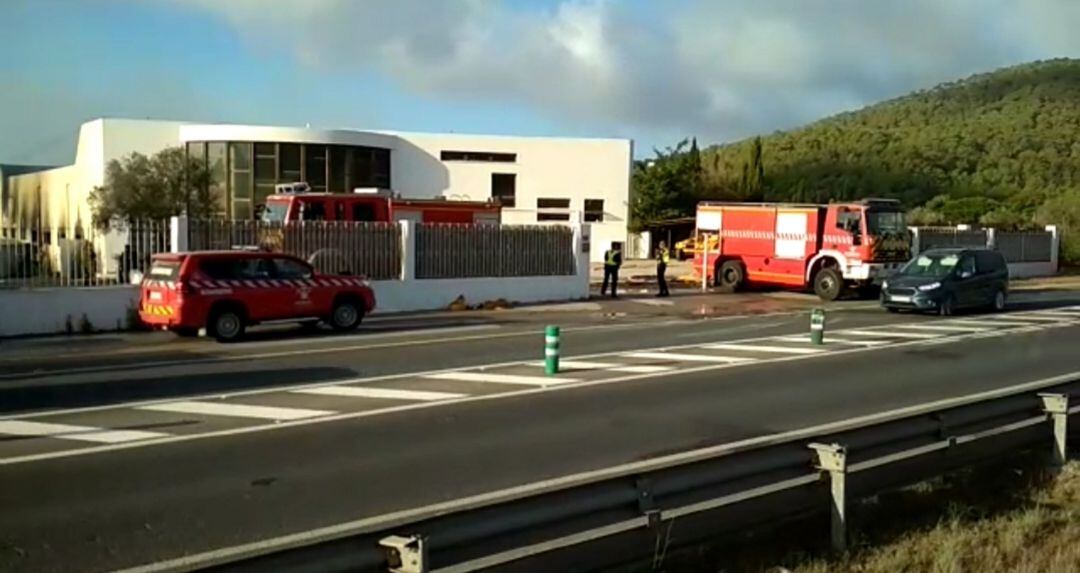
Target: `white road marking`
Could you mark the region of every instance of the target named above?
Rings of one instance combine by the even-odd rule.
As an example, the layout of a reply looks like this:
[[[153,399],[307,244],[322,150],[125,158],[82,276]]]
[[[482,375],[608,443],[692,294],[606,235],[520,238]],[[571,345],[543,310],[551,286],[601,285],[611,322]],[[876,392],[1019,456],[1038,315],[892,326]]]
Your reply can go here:
[[[730,350],[754,352],[776,353],[787,354],[814,354],[827,351],[822,348],[806,347],[797,347],[762,345],[737,344],[720,343],[722,344],[711,344],[703,346],[703,348],[714,350]]]
[[[739,357],[708,355],[679,353],[663,352],[633,352],[622,355],[631,358],[654,360],[697,362],[735,363],[752,362],[756,359]]]
[[[571,370],[604,370],[614,368],[621,365],[615,363],[597,362],[570,360],[560,360],[559,363],[560,370],[564,369]],[[544,367],[544,362],[534,362],[529,365],[531,366]]]
[[[559,377],[512,375],[480,372],[446,372],[423,376],[429,379],[489,383],[514,384],[536,386],[544,386],[579,382],[580,380],[571,378]]]
[[[961,319],[955,319],[945,322],[945,324],[967,325],[976,326],[982,326],[994,328],[1007,328],[1027,325],[1027,322],[1017,320],[1005,321],[1000,320],[972,319],[963,318]]]
[[[48,423],[19,420],[0,421],[0,434],[33,437],[46,437],[111,444],[156,438],[169,437],[166,433],[132,430],[109,430],[96,427]]]
[[[627,365],[623,366],[618,366],[606,369],[615,372],[642,374],[647,374],[665,372],[674,370],[677,368],[671,366],[653,365]]]
[[[921,324],[908,324],[894,325],[894,327],[909,329],[926,330],[948,332],[978,332],[988,330],[986,327],[957,325],[933,324]]]
[[[366,387],[362,386],[325,386],[296,390],[292,390],[291,393],[329,396],[405,400],[434,401],[461,398],[467,394],[444,392],[408,390]]]
[[[1067,319],[1061,317],[1047,316],[1042,316],[1032,313],[1010,313],[1006,314],[994,315],[990,320],[999,321],[1026,322],[1059,322]]]
[[[636,303],[653,306],[670,306],[674,305],[674,302],[670,300],[654,299],[647,299],[631,298],[630,300]]]
[[[277,420],[296,420],[330,415],[337,413],[333,411],[238,404],[224,402],[178,401],[142,406],[136,409],[151,411],[197,414],[201,415],[266,419]]]
[[[1069,312],[1060,311],[1056,310],[1046,310],[1034,311],[1029,313],[1025,313],[1025,316],[1040,316],[1053,317],[1065,320],[1080,318],[1080,312],[1069,311]]]
[[[529,388],[512,391],[464,397],[460,399],[437,402],[420,402],[396,405],[370,410],[346,412],[322,417],[283,421],[190,434],[165,436],[160,438],[113,444],[104,444],[72,449],[26,454],[6,458],[0,457],[0,466],[12,465],[64,458],[101,454],[123,450],[258,433],[296,427],[337,422],[407,412],[435,407],[511,399],[556,390],[587,388],[650,379],[656,377],[650,372],[582,382],[574,385]],[[1056,328],[1072,327],[1072,324],[1057,323],[1006,330],[996,333],[974,333],[936,339],[934,343],[960,342],[995,336],[1045,331]],[[136,406],[129,403],[115,405],[24,414],[1,418],[0,421],[48,416],[57,416],[88,411],[127,410]],[[929,344],[927,341],[881,341],[859,340],[845,343],[862,346],[890,345],[889,349],[912,347]],[[725,363],[680,368],[677,374],[686,375],[717,371],[742,365]],[[406,373],[359,379],[354,383],[370,383],[389,380],[417,378],[422,373]],[[780,363],[812,359],[820,355],[793,355],[774,358],[760,363]],[[839,348],[826,355],[835,357],[872,351],[875,348]],[[255,395],[283,391],[279,388],[271,390],[255,390],[234,394]],[[743,339],[736,342],[752,342],[766,340],[779,340],[785,337],[763,337],[755,339]],[[605,357],[612,353],[597,353],[578,357],[584,359]],[[292,389],[330,385],[326,383],[298,385]],[[788,336],[795,342],[808,342],[804,337]],[[1073,379],[1075,373],[1062,378]],[[701,345],[687,345],[682,348],[696,347]]]
[[[840,338],[836,338],[827,334],[824,338],[824,345],[827,346],[831,344],[852,345],[869,347],[889,344],[889,341],[864,339],[860,340],[852,340]],[[807,344],[812,343],[808,335],[800,336],[784,336],[774,337],[772,340],[784,342],[795,342]]]
[[[941,334],[933,333],[899,332],[883,332],[871,330],[850,330],[842,332],[845,335],[850,335],[876,337],[883,338],[899,338],[922,339],[937,338],[942,336]]]

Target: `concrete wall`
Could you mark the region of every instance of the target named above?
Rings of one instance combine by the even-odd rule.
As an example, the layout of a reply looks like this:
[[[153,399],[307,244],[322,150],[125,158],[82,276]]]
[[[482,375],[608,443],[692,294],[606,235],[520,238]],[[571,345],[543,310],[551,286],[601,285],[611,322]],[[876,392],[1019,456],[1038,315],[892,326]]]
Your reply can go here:
[[[81,319],[84,315],[95,330],[109,331],[127,328],[128,309],[137,307],[139,290],[132,286],[115,287],[36,289],[28,290],[0,290],[0,337],[63,333],[66,329],[66,323],[69,319],[75,332],[79,332]]]

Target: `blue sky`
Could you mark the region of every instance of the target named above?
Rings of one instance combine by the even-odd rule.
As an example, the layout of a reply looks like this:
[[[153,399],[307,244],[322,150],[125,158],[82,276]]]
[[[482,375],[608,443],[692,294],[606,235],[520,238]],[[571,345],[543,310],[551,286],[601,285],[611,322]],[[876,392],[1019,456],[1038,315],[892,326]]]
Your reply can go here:
[[[1039,58],[1074,55],[1080,47],[1073,31],[1080,25],[1080,2],[1069,0],[679,0],[650,2],[642,0],[5,0],[0,3],[0,75],[0,163],[62,163],[72,161],[77,124],[99,116],[146,117],[199,121],[534,135],[633,137],[640,155],[691,134],[710,144],[784,128],[968,74]]]

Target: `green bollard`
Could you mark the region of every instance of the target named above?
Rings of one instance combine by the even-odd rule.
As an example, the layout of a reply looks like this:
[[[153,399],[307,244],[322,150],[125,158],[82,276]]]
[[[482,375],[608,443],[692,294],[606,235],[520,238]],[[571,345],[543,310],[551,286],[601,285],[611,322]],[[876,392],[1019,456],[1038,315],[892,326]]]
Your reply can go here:
[[[559,343],[560,330],[558,326],[552,326],[548,325],[545,330],[545,373],[548,375],[556,375],[559,370],[559,363],[560,341]]]
[[[820,345],[824,344],[825,321],[825,311],[821,308],[816,308],[812,310],[810,318],[810,338],[812,343],[816,345]]]

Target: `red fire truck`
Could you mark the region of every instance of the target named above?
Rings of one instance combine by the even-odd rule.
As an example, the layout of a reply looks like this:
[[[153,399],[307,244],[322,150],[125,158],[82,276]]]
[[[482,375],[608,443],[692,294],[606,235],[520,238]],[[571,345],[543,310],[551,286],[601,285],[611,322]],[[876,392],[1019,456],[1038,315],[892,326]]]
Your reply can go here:
[[[901,205],[895,200],[869,199],[853,203],[832,203],[827,205],[793,204],[702,203],[697,208],[697,234],[716,235],[720,241],[701,241],[710,246],[709,252],[695,254],[695,272],[699,279],[704,271],[709,281],[723,291],[732,292],[746,285],[768,285],[802,289],[811,288],[822,300],[834,300],[848,287],[864,287],[879,283],[909,258],[910,242]]]
[[[263,221],[272,222],[305,221],[394,222],[403,220],[430,223],[499,224],[501,220],[501,208],[497,202],[461,201],[438,199],[400,199],[387,190],[371,189],[358,189],[353,193],[312,193],[306,183],[279,184],[274,195],[267,197],[261,217]]]

